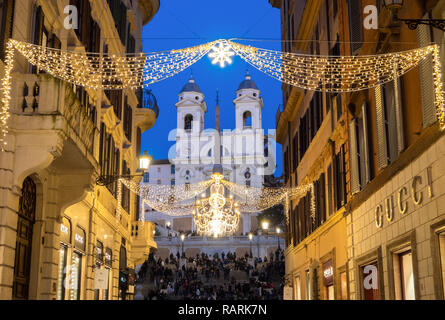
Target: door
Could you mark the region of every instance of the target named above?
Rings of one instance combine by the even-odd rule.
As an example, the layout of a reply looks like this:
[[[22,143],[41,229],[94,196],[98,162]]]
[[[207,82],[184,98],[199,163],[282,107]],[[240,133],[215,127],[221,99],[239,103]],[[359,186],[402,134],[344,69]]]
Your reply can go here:
[[[17,229],[17,234],[15,258],[13,289],[13,299],[28,299],[29,286],[31,261],[32,237],[33,233],[33,226],[35,222],[36,200],[36,186],[33,180],[28,176],[23,183],[22,191],[22,195],[19,200],[19,207]]]

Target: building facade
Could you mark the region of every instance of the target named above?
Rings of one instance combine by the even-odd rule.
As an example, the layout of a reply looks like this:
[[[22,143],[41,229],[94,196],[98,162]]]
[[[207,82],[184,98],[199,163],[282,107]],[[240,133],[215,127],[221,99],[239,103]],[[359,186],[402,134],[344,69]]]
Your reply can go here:
[[[132,285],[132,269],[146,259],[150,250],[156,246],[153,239],[154,225],[148,222],[144,225],[138,222],[139,199],[124,188],[122,199],[122,214],[117,216],[117,183],[105,187],[96,185],[96,177],[103,175],[136,174],[138,166],[141,133],[155,124],[157,116],[156,109],[143,108],[141,92],[132,90],[107,91],[86,89],[62,82],[46,74],[17,54],[17,63],[13,71],[10,128],[5,152],[0,153],[0,299],[131,299]],[[17,0],[1,2],[0,13],[0,75],[4,72],[4,50],[8,38],[63,50],[86,52],[123,54],[142,52],[142,27],[152,19],[159,7],[159,0],[122,1],[118,0],[76,0],[52,1]],[[74,20],[70,20],[69,29],[65,23],[68,13],[77,13],[77,28]]]
[[[277,114],[277,141],[283,145],[284,183],[290,187],[313,183],[316,208],[315,217],[311,217],[310,200],[310,192],[298,202],[291,200],[289,209],[285,252],[287,285],[292,286],[294,299],[327,299],[338,299],[344,295],[343,289],[346,285],[346,270],[347,264],[345,207],[349,191],[347,127],[345,123],[345,97],[341,94],[336,95],[304,90],[283,84],[283,108],[279,107]],[[304,53],[316,55],[343,55],[348,54],[340,44],[345,41],[344,28],[345,23],[341,1],[269,1],[274,6],[281,10],[282,24],[283,51]],[[291,42],[297,39],[306,41]]]
[[[235,130],[220,130],[220,112],[218,102],[216,108],[215,129],[205,129],[204,124],[204,119],[207,108],[206,98],[192,76],[184,86],[178,95],[177,113],[176,143],[171,149],[171,160],[155,160],[146,174],[142,183],[152,185],[186,185],[195,184],[210,179],[215,164],[221,164],[223,168],[225,179],[240,184],[257,188],[262,188],[265,174],[268,174],[269,166],[274,170],[275,166],[273,155],[267,152],[268,140],[262,128],[262,121],[261,117],[263,102],[260,91],[248,73],[236,91],[236,97],[233,102],[235,107],[236,125]],[[184,243],[186,255],[194,255],[199,252],[211,254],[225,252],[235,252],[244,254],[250,250],[250,243],[248,239],[248,233],[258,230],[257,213],[242,213],[238,230],[235,234],[238,240],[231,237],[227,239],[209,242],[204,238],[196,235],[192,214],[178,217],[171,216],[158,212],[146,206],[145,211],[145,219],[156,223],[159,236],[165,238],[157,238],[159,255],[167,257],[170,253],[177,254],[182,246],[177,235],[181,233],[189,234]],[[278,241],[269,239],[261,242],[261,257],[266,256],[268,247],[276,249]],[[220,133],[220,145],[217,137]]]
[[[294,299],[443,299],[444,285],[443,229],[444,213],[440,206],[443,192],[444,133],[439,130],[434,103],[432,60],[426,60],[416,68],[395,81],[370,90],[334,96],[309,92],[283,85],[284,109],[277,114],[277,134],[283,146],[285,171],[289,186],[314,181],[317,212],[315,220],[307,222],[309,211],[307,203],[303,201],[303,209],[291,205],[286,252],[286,270],[289,285],[294,287]],[[384,6],[384,1],[329,1],[271,1],[271,4],[282,9],[282,35],[284,40],[316,40],[312,42],[300,41],[284,43],[284,50],[336,56],[369,55],[402,51],[425,46],[435,43],[441,46],[441,61],[443,66],[443,32],[424,25],[413,30],[393,17],[430,18],[443,19],[445,1],[406,1],[398,11],[391,11]],[[368,16],[367,5],[377,9],[378,29],[366,28],[364,22]],[[317,101],[322,101],[323,111],[304,114],[305,101],[310,99],[309,105],[317,105]],[[311,167],[326,174],[319,180],[310,178]],[[319,117],[323,115],[320,128],[312,139]],[[299,127],[299,135],[293,134]]]
[[[350,149],[351,187],[352,198],[347,207],[348,263],[349,294],[351,299],[386,299],[391,300],[444,299],[444,240],[445,212],[442,204],[444,200],[444,151],[445,135],[439,130],[434,102],[432,58],[428,58],[418,67],[394,82],[350,96],[348,100],[349,115],[348,120]],[[441,51],[442,72],[444,64],[444,34],[440,30],[424,25],[412,30],[394,19],[394,15],[416,19],[445,18],[445,1],[406,1],[401,9],[393,12],[385,8],[381,2],[375,3],[379,10],[379,30],[350,30],[350,38],[365,42],[376,42],[373,46],[356,47],[358,55],[375,54],[406,50],[402,43],[413,43],[414,47],[424,47],[432,43],[439,44]],[[363,1],[355,9],[358,15],[368,3]]]

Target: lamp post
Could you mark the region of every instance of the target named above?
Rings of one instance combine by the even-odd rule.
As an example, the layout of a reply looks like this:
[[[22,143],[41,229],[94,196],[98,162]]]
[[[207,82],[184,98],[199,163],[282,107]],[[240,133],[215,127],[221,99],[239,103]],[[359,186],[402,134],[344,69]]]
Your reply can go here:
[[[252,258],[252,245],[253,235],[254,234],[250,233],[248,235],[250,246],[250,258]]]
[[[183,257],[184,253],[184,245],[185,235],[183,234],[181,234],[180,237],[182,244],[181,254],[181,258]]]
[[[431,26],[445,32],[445,19],[402,19],[398,18],[397,11],[401,9],[404,5],[404,0],[384,0],[384,4],[386,8],[392,11],[394,15],[394,20],[403,22],[408,25],[409,29],[413,30],[417,29],[419,25],[426,25]]]
[[[96,180],[96,184],[102,186],[106,186],[111,184],[123,178],[127,179],[131,179],[135,177],[142,177],[144,174],[146,170],[148,170],[152,160],[152,156],[148,156],[148,151],[144,151],[143,155],[139,157],[139,166],[138,171],[142,171],[142,174],[134,175],[103,175],[99,176]]]
[[[281,229],[278,227],[276,228],[277,238],[277,248],[280,249],[280,238],[279,234],[281,233]]]

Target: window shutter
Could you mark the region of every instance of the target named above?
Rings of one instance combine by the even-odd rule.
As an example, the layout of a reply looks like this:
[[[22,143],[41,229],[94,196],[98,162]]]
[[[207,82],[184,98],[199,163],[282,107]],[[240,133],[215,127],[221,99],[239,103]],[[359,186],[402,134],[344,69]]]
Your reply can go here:
[[[325,173],[322,173],[320,180],[320,192],[321,210],[321,215],[320,220],[321,218],[321,223],[324,223],[326,220],[326,189],[325,185],[326,181],[325,177]]]
[[[348,0],[349,20],[350,37],[351,47],[351,55],[356,55],[362,46],[362,41],[363,36],[362,27],[362,18],[361,1],[353,0]]]
[[[386,135],[385,122],[384,107],[384,103],[382,91],[382,87],[381,85],[375,88],[375,99],[376,115],[377,143],[378,155],[377,160],[379,169],[385,168],[388,164],[387,144]]]
[[[368,118],[368,116],[367,103],[366,102],[362,104],[362,110],[363,132],[363,147],[364,153],[362,156],[364,165],[364,169],[365,176],[363,177],[365,181],[361,184],[363,188],[371,179],[370,155],[369,140]]]
[[[403,151],[405,149],[404,138],[403,114],[402,111],[402,101],[401,82],[399,77],[396,77],[394,81],[394,87],[395,111],[397,135],[397,154],[400,155]]]
[[[360,183],[360,179],[358,161],[358,150],[357,145],[358,147],[357,139],[356,124],[357,120],[355,118],[349,125],[349,131],[350,153],[351,176],[351,191],[353,195],[359,192],[361,188]]]
[[[2,1],[0,4],[2,6],[2,10],[0,12],[3,16],[0,19],[1,24],[0,27],[1,34],[0,35],[0,59],[4,59],[7,42],[9,38],[12,38],[13,24],[14,15],[15,1]]]
[[[421,95],[422,105],[423,127],[425,128],[431,125],[437,121],[437,117],[436,110],[434,102],[434,92],[433,67],[433,62],[432,57],[430,54],[427,58],[420,62],[420,77]],[[425,25],[419,25],[417,31],[417,35],[419,47],[424,47],[430,45],[432,41],[431,36],[431,30],[429,26]]]

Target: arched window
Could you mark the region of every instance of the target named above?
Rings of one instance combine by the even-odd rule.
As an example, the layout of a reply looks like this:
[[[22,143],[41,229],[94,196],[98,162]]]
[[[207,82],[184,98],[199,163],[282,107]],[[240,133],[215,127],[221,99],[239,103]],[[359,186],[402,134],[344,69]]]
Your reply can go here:
[[[185,117],[184,122],[184,130],[191,131],[192,129],[193,116],[191,114],[187,114]]]
[[[245,111],[243,115],[243,129],[252,128],[252,115],[250,111]]]

